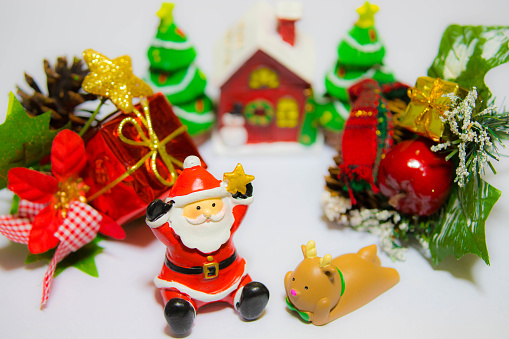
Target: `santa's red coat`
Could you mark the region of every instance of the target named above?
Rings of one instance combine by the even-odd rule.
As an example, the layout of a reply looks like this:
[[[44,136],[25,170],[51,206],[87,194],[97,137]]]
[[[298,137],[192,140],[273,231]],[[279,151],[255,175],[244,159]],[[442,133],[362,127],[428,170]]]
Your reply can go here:
[[[181,293],[187,294],[191,298],[206,303],[221,300],[237,290],[243,277],[247,275],[247,268],[245,260],[237,254],[236,260],[226,268],[219,270],[219,274],[216,278],[206,279],[204,274],[185,274],[176,272],[170,269],[164,264],[160,273],[155,279],[156,286],[161,289],[174,289]],[[234,221],[232,226],[229,240],[225,243],[216,251],[209,253],[203,253],[196,249],[190,249],[183,245],[179,236],[175,234],[168,222],[156,228],[152,228],[153,233],[161,242],[167,246],[166,257],[169,261],[178,266],[188,268],[198,266],[202,267],[206,264],[210,262],[207,257],[212,256],[212,262],[218,263],[232,256],[235,252],[235,248],[232,240],[232,236],[239,226],[243,219],[248,207],[247,205],[235,205],[232,210]]]

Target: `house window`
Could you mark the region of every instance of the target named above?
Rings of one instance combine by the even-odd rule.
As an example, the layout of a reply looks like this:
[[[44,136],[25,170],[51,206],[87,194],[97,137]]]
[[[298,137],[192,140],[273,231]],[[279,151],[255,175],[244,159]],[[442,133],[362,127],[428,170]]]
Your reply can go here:
[[[262,67],[255,70],[250,74],[249,84],[250,88],[254,89],[271,88],[275,88],[279,87],[279,81],[277,73],[273,70],[266,67]]]
[[[295,99],[291,98],[283,98],[278,101],[277,105],[276,114],[276,123],[278,127],[283,128],[293,128],[298,125],[299,117],[299,112],[298,105]]]

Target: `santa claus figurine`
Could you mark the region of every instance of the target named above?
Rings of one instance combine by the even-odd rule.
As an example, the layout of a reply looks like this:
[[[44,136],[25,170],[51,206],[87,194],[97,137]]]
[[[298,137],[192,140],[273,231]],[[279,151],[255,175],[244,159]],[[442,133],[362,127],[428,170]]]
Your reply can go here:
[[[221,301],[229,303],[247,320],[254,320],[261,315],[269,299],[269,290],[261,283],[252,281],[248,274],[245,260],[237,254],[231,237],[239,226],[252,200],[252,181],[254,176],[245,174],[242,167],[239,163],[233,172],[224,174],[223,181],[218,180],[202,167],[199,158],[195,156],[189,156],[184,161],[183,170],[171,190],[165,202],[157,199],[147,207],[146,222],[158,239],[167,246],[165,261],[161,271],[154,281],[161,293],[165,304],[164,314],[170,328],[175,334],[185,334],[192,326],[197,310],[205,304]]]

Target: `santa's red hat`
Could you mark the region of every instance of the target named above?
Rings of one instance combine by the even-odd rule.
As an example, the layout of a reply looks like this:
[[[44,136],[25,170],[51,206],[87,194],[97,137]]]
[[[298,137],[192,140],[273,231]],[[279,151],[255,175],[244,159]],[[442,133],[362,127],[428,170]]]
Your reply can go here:
[[[173,201],[175,207],[181,207],[194,202],[206,199],[215,198],[220,198],[228,196],[229,194],[226,190],[226,185],[221,181],[217,179],[201,166],[201,160],[196,156],[188,156],[185,160],[183,166],[183,170],[172,187],[166,202]]]

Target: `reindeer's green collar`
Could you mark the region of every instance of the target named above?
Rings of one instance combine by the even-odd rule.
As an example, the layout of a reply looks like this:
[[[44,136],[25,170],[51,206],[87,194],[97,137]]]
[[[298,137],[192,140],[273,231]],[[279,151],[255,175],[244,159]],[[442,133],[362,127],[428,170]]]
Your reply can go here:
[[[286,298],[286,302],[289,309],[298,313],[303,320],[309,322],[310,320],[310,318],[308,314],[304,312],[302,312],[295,308],[295,307],[289,300],[287,296]],[[345,281],[342,272],[335,266],[334,266],[338,272],[340,276],[341,282],[341,288],[342,288],[341,292],[341,296],[343,295],[345,288]]]
[[[335,266],[334,266],[338,272],[340,276],[341,280],[341,288],[342,288],[341,292],[341,296],[342,296],[345,290],[345,282],[342,272]]]
[[[300,316],[303,320],[309,322],[310,320],[310,318],[308,314],[304,312],[302,312],[295,308],[293,304],[292,305],[287,296],[286,298],[286,302],[289,309],[293,311],[296,311]]]

